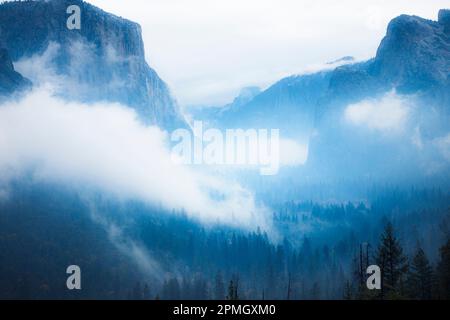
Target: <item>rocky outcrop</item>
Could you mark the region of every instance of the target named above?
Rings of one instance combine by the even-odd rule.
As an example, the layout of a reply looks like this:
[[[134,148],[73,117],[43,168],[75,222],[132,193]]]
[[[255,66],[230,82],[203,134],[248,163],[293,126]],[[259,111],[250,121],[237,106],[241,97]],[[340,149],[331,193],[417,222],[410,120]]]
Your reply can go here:
[[[14,67],[7,50],[3,48],[0,48],[0,99],[2,99],[2,96],[5,97],[19,90],[27,88],[31,86],[31,82],[20,74],[14,70]]]
[[[57,74],[64,79],[58,84],[65,87],[62,93],[66,98],[89,102],[98,101],[106,101],[122,103],[135,109],[143,122],[158,125],[164,128],[173,128],[185,125],[176,102],[172,97],[166,84],[146,62],[140,26],[136,23],[108,13],[80,0],[52,0],[44,1],[7,2],[0,5],[0,39],[8,50],[13,61],[23,60],[45,53],[49,46],[53,49],[51,59],[51,66]],[[81,30],[71,30],[67,29],[67,8],[71,5],[78,5],[81,9]]]

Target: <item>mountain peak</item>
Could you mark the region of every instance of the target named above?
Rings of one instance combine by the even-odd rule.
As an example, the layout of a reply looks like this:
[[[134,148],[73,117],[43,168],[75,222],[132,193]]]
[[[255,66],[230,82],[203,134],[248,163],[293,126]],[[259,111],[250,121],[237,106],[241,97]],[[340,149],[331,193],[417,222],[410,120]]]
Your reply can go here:
[[[383,39],[378,49],[374,63],[371,69],[375,75],[381,76],[385,83],[391,83],[395,86],[407,92],[414,92],[420,88],[425,89],[433,86],[447,79],[450,66],[450,35],[447,29],[444,25],[448,19],[448,10],[441,10],[439,14],[439,22],[425,19],[417,16],[403,15],[393,19],[388,26],[386,35]]]
[[[402,40],[409,41],[408,37],[413,37],[411,38],[422,36],[428,33],[432,32],[435,22],[417,16],[411,15],[407,15],[403,14],[393,19],[388,25],[386,36],[387,38],[392,37],[396,38],[398,40]]]
[[[438,22],[443,25],[444,25],[447,30],[447,32],[450,32],[450,9],[440,9],[438,15]]]

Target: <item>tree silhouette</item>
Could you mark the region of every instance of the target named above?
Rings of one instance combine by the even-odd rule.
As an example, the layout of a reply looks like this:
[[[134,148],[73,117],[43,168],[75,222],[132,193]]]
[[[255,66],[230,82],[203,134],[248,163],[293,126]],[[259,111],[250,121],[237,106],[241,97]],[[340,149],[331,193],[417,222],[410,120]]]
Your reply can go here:
[[[144,284],[143,293],[143,299],[146,300],[150,300],[151,298],[150,289],[148,284],[146,283]]]
[[[232,278],[232,281],[231,279],[229,284],[228,291],[227,300],[239,300],[238,291],[238,286],[239,282],[237,278],[235,278],[234,282]]]
[[[348,279],[345,284],[343,298],[345,300],[352,300],[353,298],[353,289],[350,281]]]
[[[422,248],[418,247],[416,252],[414,256],[413,260],[411,264],[408,276],[408,289],[410,297],[416,299],[424,300],[431,299],[432,293],[433,270]]]
[[[219,271],[216,276],[215,283],[214,294],[214,298],[217,300],[223,300],[224,298],[224,294],[225,290],[222,275],[220,271]]]
[[[377,254],[377,263],[381,269],[381,298],[383,299],[387,298],[392,299],[400,298],[404,293],[404,276],[408,268],[406,255],[404,256],[402,248],[398,240],[395,236],[393,227],[391,223],[387,223],[383,232]]]
[[[441,299],[450,300],[450,238],[445,245],[440,248],[440,260],[437,268],[439,284],[439,295]]]

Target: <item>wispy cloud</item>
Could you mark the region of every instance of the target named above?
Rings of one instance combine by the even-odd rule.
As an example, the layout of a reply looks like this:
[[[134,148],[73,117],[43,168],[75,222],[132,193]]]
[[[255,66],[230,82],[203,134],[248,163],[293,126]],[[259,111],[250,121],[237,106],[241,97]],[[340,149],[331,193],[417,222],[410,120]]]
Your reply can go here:
[[[76,103],[69,103],[52,95],[51,91],[44,89],[37,89],[19,101],[11,101],[0,106],[0,180],[6,181],[32,169],[34,174],[34,179],[57,183],[68,184],[83,187],[93,187],[122,199],[136,199],[155,204],[159,204],[168,209],[185,209],[189,215],[204,222],[217,222],[240,226],[264,226],[265,222],[264,210],[256,206],[251,193],[236,184],[230,184],[223,180],[207,176],[191,168],[175,165],[171,160],[166,133],[155,127],[141,125],[132,109],[115,104],[100,103],[91,105]],[[220,200],[210,197],[212,193],[221,194]]]
[[[351,105],[347,106],[344,112],[345,119],[350,123],[357,126],[362,126],[374,130],[385,132],[397,132],[402,130],[406,123],[411,108],[410,99],[398,95],[394,92],[391,92],[378,99],[367,99]]]

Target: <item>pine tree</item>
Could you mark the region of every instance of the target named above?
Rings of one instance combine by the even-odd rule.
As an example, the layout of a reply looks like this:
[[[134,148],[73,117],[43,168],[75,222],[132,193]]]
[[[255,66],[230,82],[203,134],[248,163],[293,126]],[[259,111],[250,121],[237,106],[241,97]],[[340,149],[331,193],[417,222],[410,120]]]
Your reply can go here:
[[[205,279],[199,275],[198,275],[194,281],[193,286],[194,299],[200,300],[204,300],[208,298],[208,290],[207,283]]]
[[[366,282],[367,276],[366,271],[369,264],[369,252],[370,244],[366,242],[359,245],[359,253],[353,257],[352,262],[353,283],[355,284],[355,299],[369,299],[373,298],[366,286]]]
[[[116,275],[114,279],[113,286],[113,295],[114,299],[121,299],[121,287],[120,278]]]
[[[381,270],[381,298],[383,299],[387,298],[390,299],[401,298],[404,293],[403,283],[404,281],[404,277],[407,271],[407,258],[403,255],[403,250],[397,238],[395,237],[393,227],[391,223],[387,223],[383,233],[381,239],[377,254],[377,263]]]
[[[230,280],[230,285],[229,283],[228,291],[227,300],[239,300],[238,291],[238,280],[237,278],[233,281],[234,280]]]
[[[291,289],[292,291],[291,284],[291,275],[289,272],[288,277],[287,293],[286,299],[289,300],[291,299]]]
[[[437,269],[439,285],[439,296],[441,299],[450,300],[450,238],[445,245],[440,248],[440,260]]]
[[[220,271],[219,271],[216,276],[215,283],[214,294],[214,298],[217,300],[223,300],[224,298],[224,292],[225,290],[222,275]]]
[[[433,274],[433,270],[422,248],[419,247],[416,252],[413,259],[409,272],[408,277],[408,284],[409,294],[411,298],[423,300],[431,299],[432,290]]]
[[[181,295],[183,299],[192,299],[193,295],[192,290],[191,280],[185,277],[182,279],[181,290]]]
[[[147,283],[144,284],[143,293],[143,299],[146,300],[150,300],[151,298],[150,289]]]
[[[142,300],[142,291],[140,282],[137,282],[134,287],[133,289],[132,298],[134,300]]]
[[[321,291],[320,286],[318,281],[315,281],[310,291],[310,299],[315,300],[319,300],[321,297]]]
[[[343,298],[345,300],[352,300],[353,298],[353,289],[351,284],[349,280],[347,280],[345,284]]]
[[[169,288],[172,301],[173,300],[179,300],[181,297],[181,291],[179,283],[177,278],[175,277],[169,280]]]

